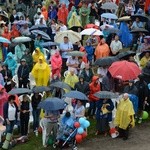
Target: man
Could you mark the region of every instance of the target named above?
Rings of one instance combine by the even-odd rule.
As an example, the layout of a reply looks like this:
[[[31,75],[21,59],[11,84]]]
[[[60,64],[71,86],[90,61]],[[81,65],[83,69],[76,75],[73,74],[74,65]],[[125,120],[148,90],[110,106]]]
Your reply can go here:
[[[19,85],[19,88],[22,88],[22,86],[25,88],[27,88],[28,81],[29,75],[29,69],[26,63],[26,60],[24,59],[21,60],[21,65],[19,67],[17,72]]]
[[[43,15],[41,15],[39,19],[36,20],[35,25],[45,25],[46,27],[46,22]]]
[[[39,17],[44,17],[41,13],[41,9],[39,8],[38,7],[37,12],[34,16],[34,22],[35,24],[37,20],[41,18]]]
[[[119,36],[117,34],[114,39],[111,43],[110,45],[111,51],[113,56],[116,56],[122,48],[122,44],[119,40]]]
[[[129,127],[133,127],[135,126],[134,115],[134,111],[132,102],[131,102],[127,93],[126,92],[123,96],[123,97],[120,101],[117,107],[116,116],[114,121],[115,125],[117,125],[119,128],[119,136],[123,138],[123,140],[127,140],[128,139],[128,135]]]
[[[66,69],[66,64],[67,58],[69,58],[69,56],[67,54],[67,52],[71,52],[73,50],[73,46],[71,42],[69,42],[69,40],[67,36],[64,37],[64,42],[62,43],[60,43],[60,51],[62,56],[63,64],[62,68],[65,69]]]

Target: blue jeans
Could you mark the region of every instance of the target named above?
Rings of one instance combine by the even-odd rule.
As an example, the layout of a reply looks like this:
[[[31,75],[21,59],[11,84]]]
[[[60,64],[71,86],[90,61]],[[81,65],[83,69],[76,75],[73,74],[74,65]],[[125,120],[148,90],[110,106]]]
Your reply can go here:
[[[90,106],[88,110],[88,116],[94,116],[95,115],[96,107],[96,102],[95,101],[91,101],[90,104]]]
[[[33,109],[32,113],[33,115],[33,130],[35,130],[39,127],[39,123],[40,111],[42,110],[38,109]]]
[[[10,125],[9,123],[8,125],[6,121],[6,135],[8,133],[12,133],[13,131],[14,126],[16,122],[15,119],[14,121],[10,121]]]

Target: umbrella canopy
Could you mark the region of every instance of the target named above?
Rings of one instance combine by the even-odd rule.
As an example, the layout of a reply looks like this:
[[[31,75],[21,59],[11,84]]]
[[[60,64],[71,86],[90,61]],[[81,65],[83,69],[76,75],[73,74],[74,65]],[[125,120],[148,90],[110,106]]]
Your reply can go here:
[[[87,96],[81,92],[77,91],[71,91],[69,92],[65,94],[64,93],[64,97],[66,97],[73,98],[81,100],[88,100]]]
[[[150,50],[146,50],[144,51],[139,55],[140,59],[146,54],[144,53],[148,53],[146,52],[150,53]]]
[[[122,52],[117,55],[116,57],[120,59],[125,59],[129,57],[129,56],[133,56],[137,54],[136,53],[132,51],[125,51],[127,52]]]
[[[99,26],[98,26],[94,24],[88,24],[85,26],[85,30],[86,29],[90,28],[99,29]]]
[[[104,57],[102,58],[101,58],[95,61],[94,65],[101,66],[101,67],[108,66],[109,66],[114,62],[120,60],[116,57]]]
[[[124,60],[125,61],[119,61],[115,62],[109,67],[108,71],[111,73],[112,77],[117,78],[118,78],[124,81],[136,79],[141,72],[140,68],[134,63],[133,62],[129,62]]]
[[[100,28],[102,30],[106,30],[115,28],[114,27],[114,26],[107,24],[103,24],[105,25],[101,25]]]
[[[115,14],[109,13],[103,13],[101,16],[102,18],[111,19],[117,20],[118,18]]]
[[[54,87],[64,89],[66,89],[70,91],[71,89],[71,87],[67,84],[63,82],[59,81],[57,82],[55,82],[50,85],[50,87]]]
[[[108,2],[104,3],[101,7],[102,9],[111,10],[117,10],[118,8],[118,7],[115,3],[111,2]]]
[[[101,92],[97,92],[93,95],[96,97],[102,99],[108,99],[117,98],[119,95],[112,92],[106,91],[99,91]]]
[[[44,25],[35,25],[33,26],[29,29],[30,31],[35,30],[44,30],[48,28],[47,26],[43,24]]]
[[[82,27],[78,26],[74,26],[69,29],[70,30],[77,32],[78,32],[79,28],[81,32],[83,29]]]
[[[113,33],[117,34],[120,33],[120,30],[116,28],[109,28],[105,30],[111,34],[115,34]]]
[[[78,33],[71,30],[66,30],[68,31],[63,31],[56,34],[55,38],[55,42],[57,43],[61,43],[64,42],[64,38],[65,36],[68,37],[68,38],[71,43],[75,43],[81,40],[81,35]]]
[[[12,40],[13,43],[19,43],[30,42],[32,39],[30,37],[26,37],[22,36],[21,37],[17,37]]]
[[[27,88],[15,88],[13,89],[9,92],[7,93],[13,95],[17,94],[21,94],[32,93],[32,90],[31,90]]]
[[[149,31],[144,28],[138,28],[131,30],[130,34],[131,33],[137,33],[141,32],[144,33],[148,33]]]
[[[39,107],[47,111],[52,111],[57,110],[64,109],[65,105],[65,102],[61,99],[55,97],[51,98],[49,97],[47,98],[43,101],[39,103],[38,107]]]
[[[76,51],[71,51],[73,52],[68,52],[67,55],[70,56],[74,56],[81,57],[79,56],[83,57],[85,54],[84,52]]]
[[[13,24],[21,25],[30,24],[31,24],[31,22],[24,20],[20,20],[18,21],[14,21]]]
[[[120,17],[118,20],[118,22],[129,21],[131,20],[130,16],[123,16],[124,17]]]
[[[49,46],[57,45],[57,43],[53,42],[45,42],[41,44],[43,45],[41,46],[46,47],[51,47]]]
[[[32,93],[41,93],[45,91],[45,92],[50,91],[50,88],[45,86],[39,86],[37,87],[33,87],[32,91],[34,92]]]
[[[30,32],[36,36],[39,35],[43,36],[42,37],[42,39],[49,40],[50,40],[50,38],[48,34],[42,31],[38,30],[33,30]]]
[[[0,43],[6,43],[10,44],[11,42],[7,39],[5,38],[0,36]]]
[[[85,29],[81,32],[79,33],[82,35],[98,35],[99,36],[104,34],[100,31],[100,30],[92,28],[87,28],[89,29]]]
[[[131,20],[135,21],[137,17],[138,18],[140,18],[138,19],[142,22],[148,22],[149,18],[144,15],[140,14],[136,14],[131,16]]]

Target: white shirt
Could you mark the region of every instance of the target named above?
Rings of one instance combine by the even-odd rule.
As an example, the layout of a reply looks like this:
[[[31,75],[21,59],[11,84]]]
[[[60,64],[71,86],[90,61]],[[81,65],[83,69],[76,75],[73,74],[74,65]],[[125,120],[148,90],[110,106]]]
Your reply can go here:
[[[102,76],[103,78],[107,73],[108,69],[107,68],[99,67],[97,71],[97,74]],[[102,78],[99,78],[99,81],[102,82]]]
[[[9,104],[8,109],[8,118],[11,122],[12,121],[16,120],[16,116],[15,118],[16,112],[16,108],[14,104]]]
[[[116,53],[120,51],[122,48],[122,44],[119,40],[117,41],[113,40],[110,45],[110,46],[112,53]]]
[[[60,51],[64,50],[68,50],[73,49],[73,46],[71,42],[67,42],[69,43],[60,43]],[[62,52],[62,58],[69,58],[69,55],[68,57],[67,52]]]
[[[40,18],[36,20],[35,25],[40,25],[40,21],[41,19]],[[46,22],[43,18],[43,24],[41,25],[46,25]]]
[[[68,28],[64,25],[62,26],[60,26],[60,31],[59,29],[60,33],[62,31],[66,31],[67,29]]]

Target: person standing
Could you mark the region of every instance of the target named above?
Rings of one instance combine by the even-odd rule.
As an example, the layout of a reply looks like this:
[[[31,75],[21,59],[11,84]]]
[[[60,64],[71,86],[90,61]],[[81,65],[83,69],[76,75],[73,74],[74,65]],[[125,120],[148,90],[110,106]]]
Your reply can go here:
[[[22,88],[22,86],[25,88],[27,88],[27,85],[29,81],[28,82],[29,78],[29,68],[27,64],[26,65],[26,60],[24,59],[21,60],[21,65],[19,67],[17,72],[19,85],[19,88]]]
[[[130,127],[134,127],[135,126],[134,115],[135,113],[134,112],[133,105],[129,98],[129,95],[126,93],[125,93],[117,106],[116,116],[114,122],[114,124],[118,127],[119,135],[119,136],[123,138],[123,140],[127,140],[128,139],[128,135],[129,129]]]

